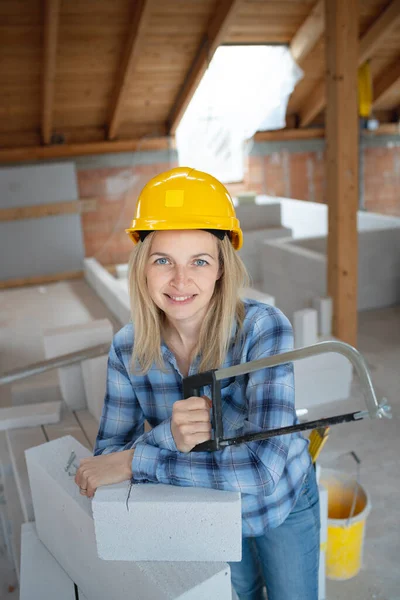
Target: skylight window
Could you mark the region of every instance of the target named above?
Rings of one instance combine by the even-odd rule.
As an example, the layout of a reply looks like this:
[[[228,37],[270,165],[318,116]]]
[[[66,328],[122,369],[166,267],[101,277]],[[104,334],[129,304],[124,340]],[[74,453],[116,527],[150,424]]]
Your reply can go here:
[[[245,141],[253,136],[256,131],[279,129],[285,127],[285,116],[289,97],[303,73],[293,59],[287,46],[222,46],[218,48],[186,111],[176,132],[178,158],[180,166],[190,166],[210,173],[225,183],[242,181],[244,174],[244,153]]]

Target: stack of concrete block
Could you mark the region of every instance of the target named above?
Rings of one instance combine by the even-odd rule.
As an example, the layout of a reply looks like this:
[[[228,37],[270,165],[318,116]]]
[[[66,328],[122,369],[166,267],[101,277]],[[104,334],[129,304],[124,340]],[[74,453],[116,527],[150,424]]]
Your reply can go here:
[[[106,561],[98,558],[90,499],[80,495],[77,485],[64,469],[73,450],[78,462],[91,454],[70,435],[26,451],[26,457],[36,520],[36,527],[39,538],[69,576],[89,599],[104,600],[115,598],[135,597],[144,600],[202,600],[206,598],[231,599],[231,589],[228,565],[222,562],[178,562],[136,562]],[[190,539],[192,533],[181,531],[182,535],[186,534]],[[175,508],[179,513],[179,502]]]
[[[12,384],[11,389],[11,402],[13,406],[18,406],[32,404],[40,402],[41,403],[58,401],[62,402],[62,397],[57,375],[57,374],[50,371],[50,372],[44,374],[49,376],[46,380],[41,378],[40,376],[30,377],[24,380]]]
[[[258,285],[262,280],[262,270],[260,260],[260,244],[267,240],[279,238],[291,237],[292,233],[291,229],[281,225],[281,208],[279,203],[266,205],[248,204],[236,207],[236,214],[240,222],[244,235],[243,246],[239,253],[239,255],[243,261],[254,285]]]
[[[123,325],[127,324],[131,319],[130,302],[126,280],[119,280],[114,277],[93,258],[84,259],[84,274],[86,280],[109,309]]]
[[[83,379],[86,397],[88,409],[94,418],[99,422],[101,418],[104,402],[106,388],[108,355],[106,355],[83,361],[81,362]]]
[[[260,288],[275,296],[277,306],[292,320],[295,311],[310,307],[314,297],[324,297],[326,293],[326,258],[322,251],[301,246],[303,240],[293,240],[293,238],[283,238],[276,240],[264,240],[259,247],[259,257],[261,268],[261,281]]]
[[[50,329],[44,331],[44,338],[45,356],[48,359],[74,352],[105,343],[111,343],[113,335],[113,329],[111,324],[108,319],[101,319],[82,324],[65,327]],[[58,370],[59,379],[62,396],[66,403],[72,410],[86,408],[86,399],[81,364],[79,363],[67,367],[63,367]]]
[[[353,374],[353,369],[349,360],[343,355],[336,353],[327,353],[294,361],[294,367],[296,391],[296,407],[301,408],[309,408],[337,400],[343,400],[349,398]],[[322,336],[318,335],[318,312],[314,309],[306,309],[294,312],[293,324],[295,343],[297,348],[313,345],[322,341],[334,340],[333,336]],[[329,302],[324,302],[324,317],[325,327],[330,322],[329,311]]]
[[[43,425],[57,422],[60,420],[61,402],[46,402],[42,403],[8,407],[0,409],[0,431],[3,430],[25,427],[33,427],[39,425]]]
[[[168,556],[168,561],[241,561],[241,502],[239,493],[222,491],[206,488],[180,487],[158,484],[134,485],[131,490],[128,507],[125,503],[129,493],[129,481],[120,484],[103,487],[98,489],[92,504],[98,552],[100,557],[107,560],[154,561],[165,561]]]

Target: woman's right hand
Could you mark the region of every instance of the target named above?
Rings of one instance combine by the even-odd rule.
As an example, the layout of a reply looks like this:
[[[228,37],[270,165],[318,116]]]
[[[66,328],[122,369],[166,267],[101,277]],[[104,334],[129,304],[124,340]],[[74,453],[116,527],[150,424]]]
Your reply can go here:
[[[210,411],[212,404],[210,399],[206,396],[200,397],[193,397],[175,402],[173,406],[171,425],[171,431],[176,445],[179,451],[184,452],[189,452],[198,444],[207,441],[211,439],[211,422]]]

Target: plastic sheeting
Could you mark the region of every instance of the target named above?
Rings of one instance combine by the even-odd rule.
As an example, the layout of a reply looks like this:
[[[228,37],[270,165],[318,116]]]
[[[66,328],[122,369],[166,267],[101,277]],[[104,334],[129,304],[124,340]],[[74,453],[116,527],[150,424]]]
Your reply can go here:
[[[285,127],[285,116],[289,97],[298,81],[302,78],[303,73],[294,61],[288,48],[280,46],[223,46],[218,48],[176,132],[179,165],[193,167],[210,173],[224,182],[242,181],[244,173],[244,153],[245,141],[253,136],[256,131],[279,129]]]

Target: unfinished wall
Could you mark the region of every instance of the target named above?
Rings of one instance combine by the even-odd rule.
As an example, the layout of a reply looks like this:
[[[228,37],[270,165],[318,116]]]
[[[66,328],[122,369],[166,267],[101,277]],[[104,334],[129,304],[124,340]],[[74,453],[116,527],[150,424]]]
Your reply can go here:
[[[250,150],[245,180],[241,188],[254,190],[258,193],[272,196],[292,198],[322,203],[326,203],[326,192],[324,140],[313,140],[278,142],[263,142],[254,144]],[[372,136],[363,134],[361,141],[361,154],[360,207],[368,211],[400,217],[400,136]],[[234,191],[239,191],[240,186],[235,185]]]
[[[137,196],[141,189],[152,176],[177,165],[176,153],[172,151],[120,153],[119,154],[76,158],[79,198],[96,198],[96,211],[82,214],[82,223],[86,257],[94,257],[103,265],[126,263],[133,245],[123,231],[132,217]],[[258,193],[276,197],[292,198],[325,204],[326,194],[324,139],[296,141],[255,143],[250,147],[244,183],[227,185],[232,194],[251,189]],[[393,136],[363,137],[362,144],[362,174],[361,201],[367,211],[400,216],[400,139]]]
[[[5,280],[80,271],[84,254],[80,214],[75,214],[64,214],[34,218],[23,218],[12,220],[0,221],[0,280]],[[54,204],[77,200],[78,196],[74,164],[69,160],[59,163],[0,168],[0,210],[34,207],[47,204]]]

